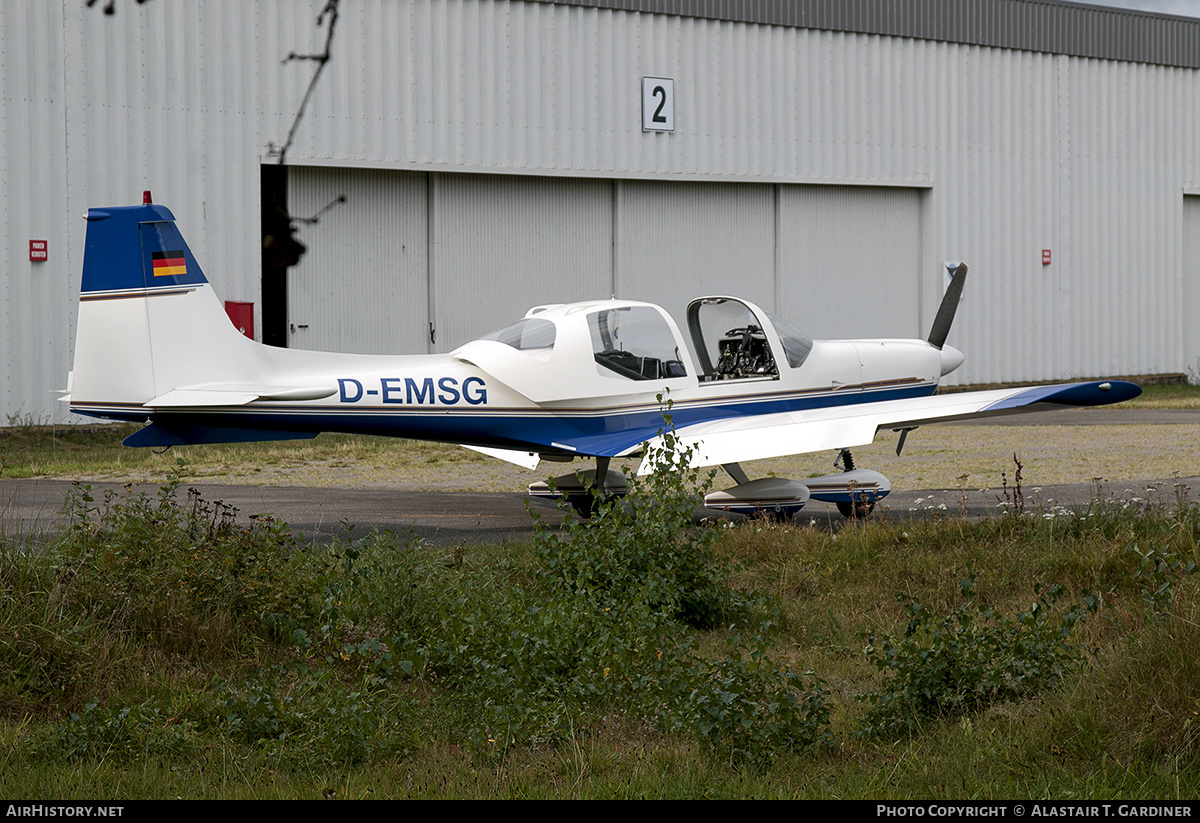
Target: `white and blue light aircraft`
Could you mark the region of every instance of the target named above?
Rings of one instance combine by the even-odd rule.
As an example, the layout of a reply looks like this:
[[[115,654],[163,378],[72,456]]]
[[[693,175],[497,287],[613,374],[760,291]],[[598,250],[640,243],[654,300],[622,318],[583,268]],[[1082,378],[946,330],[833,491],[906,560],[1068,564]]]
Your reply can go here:
[[[124,441],[138,447],[310,438],[321,432],[363,433],[461,444],[534,470],[540,462],[594,458],[596,470],[530,486],[531,494],[561,493],[586,514],[594,493],[621,494],[625,477],[609,467],[611,459],[639,456],[663,441],[663,397],[669,397],[673,430],[693,466],[723,466],[736,485],[707,495],[706,504],[718,509],[791,515],[811,498],[836,503],[846,516],[862,516],[891,489],[879,472],[855,468],[849,449],[871,443],[881,429],[900,433],[898,452],[908,432],[924,424],[1061,407],[1112,404],[1141,394],[1136,384],[1113,380],[933,395],[940,379],[963,363],[963,354],[945,343],[968,269],[957,267],[927,340],[813,340],[776,316],[745,300],[727,296],[702,297],[690,303],[686,319],[695,359],[672,317],[656,305],[626,300],[600,300],[533,307],[522,319],[446,354],[385,356],[318,352],[270,347],[250,340],[233,327],[166,207],[146,204],[89,210],[73,371],[66,398],[73,413],[149,424]],[[826,450],[839,453],[838,472],[802,482],[775,478],[749,479],[739,464],[745,461]],[[643,460],[640,472],[655,470],[654,461]]]

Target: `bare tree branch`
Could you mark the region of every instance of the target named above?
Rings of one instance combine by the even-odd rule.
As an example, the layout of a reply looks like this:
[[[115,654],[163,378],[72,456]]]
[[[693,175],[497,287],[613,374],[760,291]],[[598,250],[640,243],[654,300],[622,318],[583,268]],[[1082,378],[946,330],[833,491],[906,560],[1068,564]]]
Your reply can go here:
[[[316,66],[282,147],[277,147],[272,143],[268,143],[268,156],[276,156],[278,165],[285,165],[287,154],[295,139],[299,127],[323,71],[331,57],[331,48],[339,13],[339,0],[327,0],[316,20],[317,26],[327,26],[323,52],[315,54],[289,53],[282,63],[303,60],[315,62]],[[346,196],[341,194],[311,217],[296,217],[279,208],[280,227],[264,238],[264,247],[276,262],[272,265],[284,270],[295,265],[307,248],[296,238],[297,224],[316,224],[324,214],[338,204],[346,202]],[[102,7],[104,15],[113,16],[116,10],[116,0],[108,0]],[[84,0],[87,8],[95,7],[100,0]],[[136,0],[139,6],[149,0]]]
[[[108,16],[114,15],[116,9],[115,4],[115,0],[109,0],[103,7],[103,13]],[[86,0],[86,7],[91,8],[95,6],[98,0]],[[139,5],[143,4],[149,0],[135,0]]]
[[[290,219],[306,224],[316,225],[324,215],[336,206],[346,202],[348,198],[345,194],[340,194],[320,209],[317,213],[310,217],[300,217],[293,215],[289,215]]]
[[[293,143],[297,130],[323,70],[331,57],[331,46],[338,17],[340,0],[327,0],[326,4],[318,16],[316,25],[321,26],[328,20],[324,49],[322,53],[304,55],[293,52],[282,62],[286,63],[295,60],[310,60],[318,63],[294,118],[283,146],[276,149],[273,145],[269,147],[272,153],[277,153],[279,165],[285,164],[287,153]]]

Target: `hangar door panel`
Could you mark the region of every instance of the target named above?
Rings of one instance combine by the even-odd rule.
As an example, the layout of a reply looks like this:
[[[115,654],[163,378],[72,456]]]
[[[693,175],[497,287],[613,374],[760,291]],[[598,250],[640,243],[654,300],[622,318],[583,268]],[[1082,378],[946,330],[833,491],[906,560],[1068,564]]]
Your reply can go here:
[[[435,351],[448,351],[523,316],[534,305],[611,297],[612,261],[612,183],[601,180],[465,174],[431,175],[432,230],[431,272],[434,294]]]
[[[651,181],[621,181],[616,185],[619,257],[616,277],[617,297],[653,302],[666,308],[682,327],[686,306],[692,298],[708,294],[726,294],[742,297],[774,309],[774,186],[760,184],[694,183]]]
[[[780,302],[778,313],[815,338],[862,337],[926,337],[928,329],[920,329],[919,280],[921,257],[920,189],[900,188],[795,185],[780,187],[779,237],[780,253]]]
[[[1183,201],[1183,299],[1180,308],[1182,319],[1180,326],[1183,330],[1183,367],[1187,372],[1192,383],[1199,377],[1196,370],[1200,368],[1200,325],[1194,320],[1200,304],[1200,196],[1184,196]]]
[[[300,225],[298,239],[308,247],[299,264],[288,271],[288,347],[372,354],[427,353],[428,329],[426,174],[331,168],[293,167],[288,174],[288,211],[301,218],[320,214],[317,223]],[[343,203],[334,203],[340,195],[346,198]]]

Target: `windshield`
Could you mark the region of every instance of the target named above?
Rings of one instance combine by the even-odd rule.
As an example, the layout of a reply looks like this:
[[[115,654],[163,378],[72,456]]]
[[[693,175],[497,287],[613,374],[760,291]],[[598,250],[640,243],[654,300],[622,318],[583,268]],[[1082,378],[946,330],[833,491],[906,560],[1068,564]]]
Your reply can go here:
[[[764,314],[775,329],[779,336],[789,364],[793,368],[799,368],[803,363],[813,348],[813,340],[807,335],[797,329],[789,323],[768,311],[764,310]]]

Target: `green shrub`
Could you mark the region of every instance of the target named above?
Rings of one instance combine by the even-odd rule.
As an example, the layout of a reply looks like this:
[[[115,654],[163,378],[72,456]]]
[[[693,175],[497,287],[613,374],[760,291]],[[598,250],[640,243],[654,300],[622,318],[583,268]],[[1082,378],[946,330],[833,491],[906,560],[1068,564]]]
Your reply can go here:
[[[369,761],[411,747],[418,733],[407,700],[420,692],[454,722],[444,730],[486,755],[501,756],[512,747],[573,740],[615,716],[694,741],[729,762],[762,764],[778,754],[820,744],[829,721],[823,689],[768,658],[781,612],[770,600],[733,587],[730,564],[715,553],[716,531],[694,522],[704,485],[667,436],[667,471],[631,480],[628,499],[603,506],[587,524],[573,519],[559,532],[537,522],[529,567],[503,560],[478,562],[462,548],[444,551],[385,533],[336,540],[326,547],[301,547],[283,524],[261,517],[241,526],[235,509],[190,490],[181,502],[177,475],[152,497],[128,488],[95,501],[86,485],[76,486],[67,502],[72,525],[53,549],[55,600],[62,615],[85,626],[92,637],[129,638],[141,662],[180,661],[191,678],[187,684],[141,681],[143,691],[192,694],[207,708],[175,719],[165,705],[139,697],[105,705],[95,685],[74,688],[85,709],[32,744],[37,751],[98,758],[109,752],[170,751],[202,734],[224,738],[281,764],[308,768]],[[75,678],[88,665],[76,654],[29,679],[48,698],[72,706],[72,696],[48,694],[57,678]],[[729,645],[717,658],[701,652],[694,628],[721,629]],[[19,663],[37,660],[43,642],[21,652]],[[225,665],[214,678],[195,678],[213,662]],[[253,652],[232,662],[219,652]],[[256,675],[235,673],[249,662]],[[122,692],[114,682],[102,691]]]
[[[67,720],[51,726],[40,726],[27,742],[25,751],[29,756],[46,760],[53,759],[102,758],[126,761],[141,757],[183,756],[193,754],[201,745],[194,721],[177,716],[157,701],[151,700],[140,704],[103,706],[90,700],[79,713],[72,713]]]
[[[396,741],[387,731],[398,718],[395,704],[380,689],[348,687],[332,676],[328,669],[307,670],[300,667],[259,669],[256,675],[235,687],[222,686],[221,731],[233,741],[257,747],[277,762],[294,766],[324,766],[368,762],[382,750],[397,751]]]
[[[167,650],[178,651],[215,642],[214,621],[237,624],[227,630],[231,638],[257,629],[286,638],[296,626],[311,625],[320,609],[310,583],[325,571],[317,555],[303,552],[286,525],[267,517],[251,517],[249,526],[238,523],[238,510],[219,501],[206,502],[195,489],[188,489],[183,503],[178,500],[180,477],[176,474],[152,497],[127,486],[123,494],[108,492],[100,505],[95,502],[87,485],[76,484],[65,503],[72,524],[56,548],[62,568],[60,594],[73,611],[86,613],[118,630],[154,635]]]
[[[1155,549],[1153,546],[1143,551],[1132,545],[1126,551],[1138,558],[1137,566],[1132,577],[1152,619],[1160,619],[1173,604],[1178,583],[1182,578],[1197,573],[1197,563],[1182,559],[1178,553],[1169,549]]]
[[[949,616],[936,618],[920,603],[903,593],[897,596],[910,617],[903,638],[869,636],[866,654],[877,668],[889,674],[882,691],[864,697],[871,705],[860,730],[867,736],[884,736],[912,732],[926,719],[956,717],[998,702],[1031,696],[1059,679],[1074,667],[1079,655],[1069,639],[1075,624],[1096,601],[1089,599],[1056,616],[1051,609],[1063,592],[1055,585],[1015,619],[999,616],[993,610],[980,608],[975,596],[974,577],[959,582],[960,592],[966,601]]]
[[[734,647],[723,660],[695,661],[684,681],[689,688],[668,705],[667,728],[686,732],[703,745],[735,764],[763,765],[782,753],[815,750],[831,742],[829,727],[831,715],[824,686],[809,672],[802,675],[773,664],[763,654],[764,646],[757,646],[749,652]]]
[[[538,561],[537,574],[548,587],[596,599],[601,606],[627,602],[631,597],[648,604],[651,609],[699,628],[710,628],[753,603],[730,585],[730,567],[714,556],[719,531],[693,522],[696,511],[703,506],[703,495],[712,484],[712,473],[702,478],[697,470],[688,467],[689,452],[682,449],[673,431],[666,431],[663,448],[651,450],[643,459],[656,464],[654,473],[627,477],[628,496],[601,502],[591,520],[581,521],[568,517],[559,531],[550,530],[536,514],[533,547]]]
[[[627,499],[602,503],[588,522],[568,516],[561,530],[552,529],[536,516],[530,570],[500,562],[478,567],[430,548],[399,553],[386,575],[363,583],[374,600],[385,602],[389,621],[377,631],[389,650],[378,660],[394,677],[412,673],[450,691],[461,704],[468,736],[478,751],[501,754],[512,746],[574,739],[607,714],[640,719],[670,733],[686,734],[728,760],[762,762],[778,753],[817,744],[828,721],[823,692],[767,658],[779,612],[765,598],[740,592],[731,585],[731,568],[713,551],[718,533],[695,522],[704,486],[668,435],[666,450],[650,459],[667,460],[670,470],[630,480]],[[700,653],[691,627],[719,627],[735,638],[723,659],[710,660]]]

